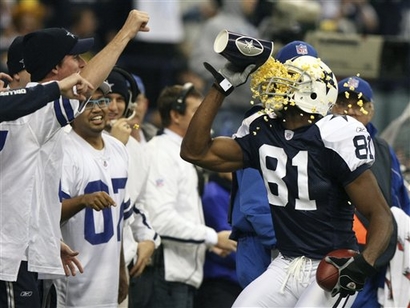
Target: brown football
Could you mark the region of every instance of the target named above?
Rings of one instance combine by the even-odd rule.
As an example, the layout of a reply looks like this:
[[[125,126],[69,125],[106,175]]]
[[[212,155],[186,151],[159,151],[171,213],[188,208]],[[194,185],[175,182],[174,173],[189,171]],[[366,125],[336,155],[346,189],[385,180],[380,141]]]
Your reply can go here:
[[[333,265],[325,261],[324,257],[320,262],[317,269],[316,274],[316,279],[319,286],[326,291],[331,292],[336,285],[338,281],[339,276],[339,272],[337,268]],[[339,249],[330,252],[326,255],[329,256],[344,258],[349,258],[355,256],[359,252],[353,250],[347,249]]]

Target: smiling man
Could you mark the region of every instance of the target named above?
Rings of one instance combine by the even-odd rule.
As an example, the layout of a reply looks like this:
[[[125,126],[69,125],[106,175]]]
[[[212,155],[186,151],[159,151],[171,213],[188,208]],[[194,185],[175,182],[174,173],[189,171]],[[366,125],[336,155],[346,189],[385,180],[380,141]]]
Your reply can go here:
[[[125,189],[128,176],[128,154],[124,145],[115,138],[103,132],[107,121],[109,99],[104,97],[107,92],[108,85],[104,83],[86,104],[84,112],[72,122],[72,129],[65,137],[64,141],[63,172],[61,180],[62,210],[62,237],[72,247],[81,252],[80,260],[84,268],[84,274],[55,280],[59,307],[116,307],[119,293],[120,261],[123,257],[121,249],[121,241],[124,221],[132,221],[132,207]]]

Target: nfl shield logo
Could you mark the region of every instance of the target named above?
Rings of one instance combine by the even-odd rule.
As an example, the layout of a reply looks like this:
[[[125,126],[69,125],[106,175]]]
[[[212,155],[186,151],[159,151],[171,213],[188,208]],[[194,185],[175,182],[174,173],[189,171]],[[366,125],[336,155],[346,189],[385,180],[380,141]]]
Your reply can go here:
[[[358,80],[354,78],[349,78],[348,82],[347,83],[348,87],[350,88],[354,88],[356,89],[359,85],[359,80]]]
[[[291,140],[293,138],[294,134],[294,132],[290,130],[285,130],[284,135],[285,139],[287,140]]]
[[[297,54],[301,55],[305,55],[308,54],[307,46],[303,44],[300,44],[295,46],[296,48],[296,50]]]

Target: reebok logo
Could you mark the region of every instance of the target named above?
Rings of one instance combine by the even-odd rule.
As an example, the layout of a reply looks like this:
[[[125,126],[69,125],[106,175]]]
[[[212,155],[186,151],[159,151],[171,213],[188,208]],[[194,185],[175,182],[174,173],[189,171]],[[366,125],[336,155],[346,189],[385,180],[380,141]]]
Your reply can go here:
[[[20,293],[20,297],[31,297],[33,293],[32,291],[23,291]]]

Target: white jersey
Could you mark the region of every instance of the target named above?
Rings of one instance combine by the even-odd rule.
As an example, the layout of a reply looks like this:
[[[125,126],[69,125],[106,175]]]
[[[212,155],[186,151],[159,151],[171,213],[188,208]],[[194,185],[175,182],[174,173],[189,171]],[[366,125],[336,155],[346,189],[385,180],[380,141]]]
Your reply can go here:
[[[1,198],[0,207],[0,243],[1,247],[0,256],[0,280],[9,281],[16,281],[21,260],[27,260],[29,271],[50,274],[64,275],[60,255],[60,242],[61,236],[59,223],[61,215],[61,205],[58,193],[61,173],[62,154],[61,141],[62,127],[72,121],[79,113],[80,101],[64,99],[60,98],[31,114],[20,118],[14,121],[2,122],[0,126],[0,194]],[[31,82],[28,87],[37,85]]]
[[[100,211],[96,211],[88,207],[82,210],[62,224],[61,229],[63,239],[72,249],[80,252],[78,257],[84,268],[84,273],[56,280],[55,284],[57,289],[58,307],[117,307],[121,242],[122,231],[124,219],[132,220],[132,210],[125,189],[128,173],[128,154],[124,145],[114,138],[106,134],[102,134],[105,146],[103,150],[96,150],[73,130],[66,135],[64,147],[63,171],[61,182],[62,198],[65,199],[98,191],[105,191],[111,196],[117,205]]]

